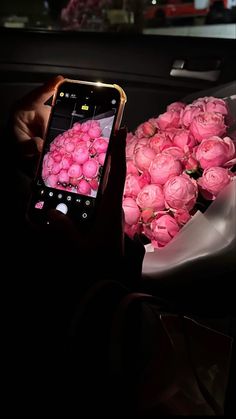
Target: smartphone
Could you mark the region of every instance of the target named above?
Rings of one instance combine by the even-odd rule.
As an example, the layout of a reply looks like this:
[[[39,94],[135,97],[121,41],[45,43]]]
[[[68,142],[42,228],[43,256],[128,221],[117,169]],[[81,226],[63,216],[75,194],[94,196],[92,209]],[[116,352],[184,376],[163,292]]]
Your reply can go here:
[[[112,139],[115,132],[119,129],[126,100],[125,92],[121,87],[115,84],[107,84],[76,80],[65,79],[57,85],[53,99],[52,108],[44,141],[44,145],[34,183],[28,213],[28,217],[35,223],[46,223],[48,210],[56,209],[69,216],[76,222],[84,222],[90,220],[96,210],[96,205],[102,195],[104,188],[104,182],[108,172],[109,158]]]

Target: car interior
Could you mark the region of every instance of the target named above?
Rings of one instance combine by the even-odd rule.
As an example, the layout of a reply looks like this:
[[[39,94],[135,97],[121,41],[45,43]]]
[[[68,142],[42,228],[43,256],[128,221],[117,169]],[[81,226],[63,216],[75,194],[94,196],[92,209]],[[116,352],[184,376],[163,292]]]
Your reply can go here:
[[[47,30],[40,28],[20,28],[0,27],[0,130],[4,132],[15,103],[31,91],[56,75],[62,75],[67,78],[108,83],[116,83],[123,87],[127,95],[127,102],[122,122],[129,132],[134,132],[138,125],[147,120],[162,113],[170,103],[183,100],[189,101],[207,94],[214,96],[215,92],[229,90],[231,94],[236,95],[236,40],[232,39],[168,35],[144,34],[126,30],[108,32],[56,30],[56,29]],[[188,281],[182,279],[181,272],[169,280],[155,283],[147,280],[140,291],[156,297],[161,297],[172,302],[179,312],[183,313],[210,328],[236,339],[236,325],[235,294],[233,290],[233,280],[235,273],[235,243],[231,249],[231,259],[226,258],[221,272],[214,272],[215,260],[205,261],[204,274],[199,278],[194,273],[195,266],[191,266],[186,274]],[[225,404],[225,415],[232,415],[236,412],[235,397],[236,372],[235,363],[235,342],[233,342]],[[15,356],[13,351],[7,363]],[[11,392],[11,384],[7,383],[7,387]],[[15,345],[20,345],[19,339]]]

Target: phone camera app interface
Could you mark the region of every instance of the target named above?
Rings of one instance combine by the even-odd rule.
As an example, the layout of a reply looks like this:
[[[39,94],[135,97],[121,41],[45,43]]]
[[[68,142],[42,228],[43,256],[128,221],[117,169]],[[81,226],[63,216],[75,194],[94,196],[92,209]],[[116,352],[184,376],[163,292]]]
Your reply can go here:
[[[115,89],[80,85],[75,86],[70,83],[61,84],[56,100],[50,124],[45,146],[41,167],[41,177],[45,186],[69,193],[83,195],[95,198],[97,195],[99,186],[103,172],[103,168],[117,110],[119,99],[119,94]]]

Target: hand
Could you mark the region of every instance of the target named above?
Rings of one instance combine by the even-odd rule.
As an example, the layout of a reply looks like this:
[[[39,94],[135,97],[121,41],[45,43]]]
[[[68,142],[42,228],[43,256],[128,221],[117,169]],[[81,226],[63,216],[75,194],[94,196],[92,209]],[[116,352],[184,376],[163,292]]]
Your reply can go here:
[[[107,185],[97,211],[95,217],[89,226],[75,225],[69,217],[56,210],[50,211],[48,215],[49,224],[43,229],[44,244],[46,241],[50,249],[50,253],[56,255],[61,254],[62,260],[71,261],[72,265],[77,262],[80,271],[84,272],[87,283],[90,279],[95,280],[106,277],[122,280],[127,285],[133,285],[141,275],[142,262],[144,254],[144,247],[138,240],[134,241],[124,236],[122,201],[126,172],[125,148],[126,142],[126,129],[121,129],[113,138],[111,150],[111,161],[110,172]]]
[[[18,102],[15,107],[15,111],[13,117],[13,132],[18,145],[19,157],[23,160],[23,164],[29,160],[33,161],[33,165],[36,166],[36,161],[42,149],[44,137],[50,112],[50,107],[45,105],[45,102],[53,95],[56,85],[64,79],[61,75],[51,78],[47,83],[31,92]]]

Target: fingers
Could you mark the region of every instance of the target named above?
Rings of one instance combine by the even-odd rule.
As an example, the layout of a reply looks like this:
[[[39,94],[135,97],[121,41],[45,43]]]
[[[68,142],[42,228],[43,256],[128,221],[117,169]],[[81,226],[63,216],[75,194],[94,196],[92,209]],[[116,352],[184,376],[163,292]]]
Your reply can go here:
[[[103,202],[103,211],[109,212],[111,215],[111,210],[117,211],[117,209],[121,209],[122,205],[122,201],[124,186],[126,175],[126,155],[125,157],[126,139],[127,132],[126,128],[123,128],[118,131],[113,140],[111,152],[111,163],[109,176],[107,185],[106,189],[104,193]]]
[[[95,228],[97,236],[100,238],[101,246],[107,247],[107,243],[110,251],[110,252],[119,256],[123,253],[123,220],[122,201],[126,172],[125,148],[126,142],[126,136],[127,132],[126,129],[121,129],[116,135],[113,141],[111,153],[111,164],[109,177],[107,186],[103,195],[97,215]]]
[[[75,228],[75,226],[72,220],[61,212],[55,209],[56,210],[50,210],[47,215],[48,222],[49,228],[50,230],[58,233],[62,235],[63,236],[67,236],[73,239],[76,237]]]
[[[21,107],[22,105],[27,108],[28,106],[32,108],[36,105],[43,105],[50,97],[53,94],[56,87],[58,83],[64,80],[64,77],[60,75],[51,78],[43,85],[35,89],[23,98],[20,103]]]
[[[43,145],[43,141],[42,138],[36,137],[35,138],[31,138],[26,140],[27,141],[22,141],[18,143],[19,147],[19,152],[20,156],[26,158],[26,159],[30,159],[36,157],[38,157],[42,150]]]

